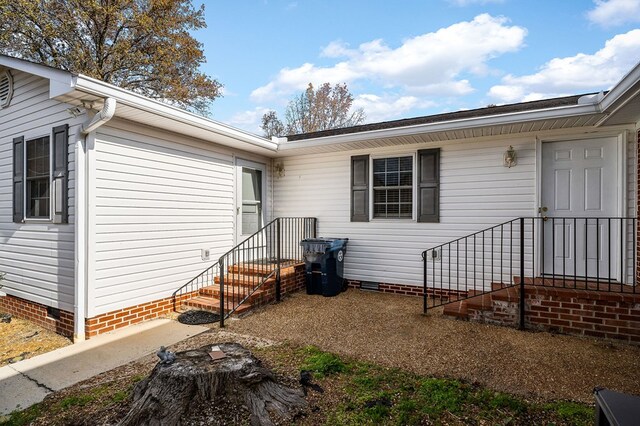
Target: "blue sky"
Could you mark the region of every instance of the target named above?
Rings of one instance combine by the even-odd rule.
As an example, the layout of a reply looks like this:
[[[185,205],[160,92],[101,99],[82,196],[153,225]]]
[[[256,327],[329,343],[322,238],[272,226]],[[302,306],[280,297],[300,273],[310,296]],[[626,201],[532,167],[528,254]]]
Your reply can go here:
[[[224,84],[224,97],[212,102],[211,111],[214,119],[257,133],[262,114],[272,108],[282,115],[288,101],[311,82],[316,86],[325,82],[347,84],[355,98],[354,105],[364,108],[368,123],[485,106],[603,90],[611,87],[640,60],[640,0],[404,0],[400,1],[274,0],[218,0],[205,2],[207,28],[194,34],[203,43],[207,61],[202,70]]]

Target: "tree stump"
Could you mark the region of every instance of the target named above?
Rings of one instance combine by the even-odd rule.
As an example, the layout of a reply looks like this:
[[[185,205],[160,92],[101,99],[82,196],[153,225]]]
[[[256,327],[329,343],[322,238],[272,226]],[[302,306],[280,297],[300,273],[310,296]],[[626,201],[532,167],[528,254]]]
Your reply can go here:
[[[252,425],[274,425],[272,417],[278,421],[287,421],[302,413],[308,405],[301,390],[288,387],[278,382],[273,373],[262,366],[260,361],[252,355],[250,351],[235,343],[226,343],[217,345],[226,357],[214,361],[210,355],[211,345],[197,349],[176,353],[176,360],[170,364],[158,363],[148,377],[137,384],[134,390],[133,401],[130,411],[122,421],[120,425],[180,425],[191,412],[202,408],[203,404],[214,404],[224,398],[238,407],[243,407],[249,411]]]

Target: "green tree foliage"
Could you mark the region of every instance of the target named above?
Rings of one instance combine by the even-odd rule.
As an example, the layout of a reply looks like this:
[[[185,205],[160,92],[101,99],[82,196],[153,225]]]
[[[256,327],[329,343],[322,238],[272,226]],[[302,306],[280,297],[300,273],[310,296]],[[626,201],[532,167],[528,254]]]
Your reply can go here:
[[[92,77],[144,95],[202,113],[207,113],[209,102],[221,95],[221,84],[200,72],[199,67],[205,60],[201,44],[191,36],[190,32],[205,27],[204,6],[195,9],[190,0],[0,0],[0,53],[21,58]]]
[[[277,136],[283,136],[282,131],[287,134],[306,133],[353,126],[360,124],[365,120],[365,114],[362,108],[352,110],[353,96],[348,89],[345,83],[332,86],[328,83],[322,84],[316,91],[310,82],[307,89],[289,102],[285,112],[286,126],[281,122],[274,111],[270,111],[262,117],[262,128],[266,137]]]

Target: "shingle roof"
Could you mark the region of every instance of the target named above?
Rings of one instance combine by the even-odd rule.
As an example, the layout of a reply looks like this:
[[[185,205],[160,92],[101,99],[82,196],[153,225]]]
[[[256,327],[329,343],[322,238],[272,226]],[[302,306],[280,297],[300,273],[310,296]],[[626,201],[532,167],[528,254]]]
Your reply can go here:
[[[432,115],[367,124],[349,127],[314,132],[290,135],[286,136],[288,141],[293,141],[339,135],[386,129],[441,122],[502,114],[546,109],[566,106],[577,105],[580,97],[587,95],[593,95],[594,93],[576,95],[533,101],[502,105],[498,106],[489,106],[475,109]]]

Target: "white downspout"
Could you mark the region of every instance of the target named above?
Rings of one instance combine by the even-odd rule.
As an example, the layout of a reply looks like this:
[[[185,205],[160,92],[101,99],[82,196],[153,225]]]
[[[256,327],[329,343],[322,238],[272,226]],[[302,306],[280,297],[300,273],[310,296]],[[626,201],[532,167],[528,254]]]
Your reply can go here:
[[[82,124],[81,133],[85,136],[98,128],[108,121],[114,116],[116,107],[116,100],[113,98],[107,98],[104,102],[103,108],[90,120]]]
[[[108,121],[114,116],[116,107],[116,100],[112,98],[106,98],[102,109],[90,119],[83,123],[78,131],[75,144],[75,162],[76,166],[75,173],[76,189],[75,212],[75,267],[74,334],[74,342],[85,341],[85,321],[87,314],[88,265],[88,231],[89,215],[95,213],[88,210],[88,198],[90,189],[89,181],[87,135],[95,130]]]

